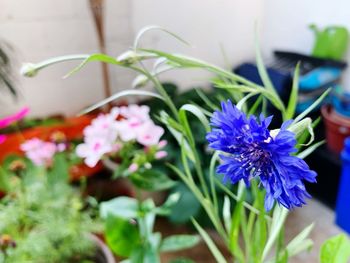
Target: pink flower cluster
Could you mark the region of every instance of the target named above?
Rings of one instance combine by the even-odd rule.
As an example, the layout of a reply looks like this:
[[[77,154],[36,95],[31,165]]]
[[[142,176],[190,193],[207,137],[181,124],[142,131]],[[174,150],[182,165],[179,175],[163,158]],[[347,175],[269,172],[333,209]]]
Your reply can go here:
[[[42,166],[48,166],[52,163],[52,159],[55,153],[57,152],[61,152],[65,150],[65,145],[63,144],[56,144],[52,142],[47,142],[37,138],[32,138],[34,139],[27,140],[25,143],[21,144],[20,149],[25,153],[26,157],[32,161],[35,165]]]
[[[154,124],[150,117],[149,112],[150,110],[148,106],[141,106],[133,104],[126,107],[114,107],[109,114],[100,114],[84,131],[84,143],[79,145],[76,150],[77,156],[84,158],[85,164],[90,167],[94,167],[102,157],[106,154],[114,153],[120,150],[124,143],[131,142],[136,142],[145,147],[157,146],[164,132],[163,128]],[[157,155],[160,156],[165,154],[163,153]]]

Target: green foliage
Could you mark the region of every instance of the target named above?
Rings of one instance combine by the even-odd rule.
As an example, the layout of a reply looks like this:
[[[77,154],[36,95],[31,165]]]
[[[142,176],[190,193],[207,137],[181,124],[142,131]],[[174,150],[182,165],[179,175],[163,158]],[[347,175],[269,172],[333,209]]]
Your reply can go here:
[[[168,108],[170,113],[164,110],[164,104],[157,108],[155,113],[159,115],[159,119],[173,137],[170,146],[174,149],[179,146],[180,150],[169,154],[173,158],[169,166],[172,172],[182,180],[201,206],[232,257],[239,262],[246,263],[277,262],[282,263],[286,262],[295,254],[310,248],[312,242],[307,238],[312,228],[308,226],[286,246],[284,238],[284,223],[288,213],[286,209],[276,206],[271,213],[266,213],[264,207],[265,192],[258,187],[258,181],[252,180],[252,192],[248,192],[243,184],[239,185],[237,192],[228,188],[219,180],[214,168],[218,161],[217,154],[212,158],[206,147],[205,134],[209,127],[207,118],[216,106],[215,99],[224,100],[230,98],[244,111],[250,114],[266,113],[266,104],[270,104],[280,111],[283,121],[293,117],[295,110],[298,76],[298,66],[295,72],[293,86],[289,104],[285,105],[274,88],[262,60],[259,47],[256,42],[256,53],[258,70],[264,86],[260,86],[238,75],[207,62],[187,56],[149,49],[139,49],[138,44],[142,35],[150,29],[159,29],[159,27],[149,27],[142,31],[135,41],[133,50],[123,53],[121,57],[116,58],[105,55],[95,54],[83,57],[84,61],[77,67],[77,71],[90,61],[99,61],[129,68],[141,74],[142,81],[137,84],[151,82]],[[195,95],[200,98],[200,102],[193,102],[189,107],[188,102],[194,100],[179,101],[177,95],[168,93],[165,85],[162,85],[158,79],[160,65],[165,66],[166,70],[175,69],[201,69],[216,74],[213,83],[217,90],[209,95],[199,92]],[[159,233],[153,233],[153,227],[157,210],[152,200],[147,200],[138,204],[135,219],[139,227],[139,231],[142,242],[133,248],[128,262],[159,262],[158,251],[161,244],[161,237]],[[325,98],[329,91],[327,91],[304,112],[295,118],[294,123],[289,129],[298,129],[297,137],[304,137],[307,129],[311,139],[309,143],[313,140],[312,121],[308,119],[304,120],[307,114]],[[194,225],[206,243],[218,263],[227,261],[211,237],[197,220],[191,219]],[[225,209],[221,212],[218,197],[222,191],[226,194]],[[149,71],[141,61],[155,59],[154,67]],[[305,156],[319,144],[315,144],[298,155]],[[108,99],[89,108],[90,110],[98,106],[105,104]],[[255,98],[257,98],[250,109],[246,106]],[[122,93],[116,93],[112,98],[119,98]],[[39,64],[34,67],[39,69],[43,66]],[[272,250],[277,252],[272,258]],[[58,57],[53,63],[60,62]],[[217,94],[218,90],[223,94]]]
[[[169,251],[176,251],[193,247],[199,242],[198,236],[188,235],[178,235],[167,237],[162,240],[160,233],[153,231],[156,215],[168,215],[171,207],[179,200],[179,194],[171,194],[162,206],[156,207],[151,199],[143,201],[138,201],[135,199],[124,197],[119,197],[101,204],[100,216],[105,219],[105,234],[107,243],[116,255],[128,258],[128,260],[122,261],[131,263],[148,262],[153,263],[160,262],[159,253]]]
[[[138,209],[138,202],[134,198],[126,197],[119,197],[113,199],[106,202],[102,202],[100,205],[100,214],[102,218],[107,218],[109,214],[110,215],[126,219],[130,219],[135,218],[137,217]]]
[[[339,235],[331,238],[324,243],[321,248],[320,255],[320,262],[323,263],[345,263],[349,262],[350,258],[350,241],[346,235],[345,234],[341,234]]]
[[[173,206],[170,214],[169,217],[170,222],[177,224],[181,224],[186,223],[190,220],[191,217],[195,217],[199,214],[201,207],[200,203],[198,201],[194,195],[188,188],[187,186],[182,183],[178,183],[178,184],[175,188],[174,186],[173,192],[177,192],[181,194],[180,200]]]
[[[168,189],[173,187],[176,183],[176,182],[172,180],[165,174],[160,171],[154,169],[150,169],[148,170],[143,171],[145,172],[138,173],[134,173],[130,178],[133,184],[137,187],[144,190],[149,191],[159,191]]]
[[[33,170],[29,167],[19,175],[7,174],[12,177],[13,186],[7,196],[1,201],[0,208],[0,235],[9,235],[16,242],[16,247],[11,247],[6,249],[6,254],[1,253],[0,262],[12,263],[25,262],[46,262],[50,263],[67,262],[78,262],[89,259],[94,254],[94,243],[88,238],[87,234],[96,231],[100,229],[99,225],[94,218],[93,211],[84,209],[84,204],[78,192],[71,187],[67,182],[67,177],[59,175],[63,168],[66,167],[62,159],[57,158],[49,173],[42,168]]]
[[[160,251],[165,252],[182,250],[188,248],[190,248],[196,245],[200,240],[198,236],[188,235],[176,235],[165,238],[164,241],[163,239],[160,249]]]
[[[107,245],[111,248],[114,253],[120,256],[129,257],[131,253],[141,241],[137,227],[131,220],[127,220],[123,218],[114,216],[112,215],[108,215],[105,221],[105,229]]]

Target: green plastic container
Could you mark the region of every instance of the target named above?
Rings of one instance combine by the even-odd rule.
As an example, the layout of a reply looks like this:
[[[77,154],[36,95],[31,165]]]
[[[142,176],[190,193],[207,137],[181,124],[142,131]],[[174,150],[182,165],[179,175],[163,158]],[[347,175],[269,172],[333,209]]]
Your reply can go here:
[[[319,58],[338,60],[342,60],[348,48],[349,34],[348,30],[342,26],[331,26],[327,27],[322,30],[317,27],[317,26],[313,24],[308,27],[315,33],[315,43],[313,48],[312,55]]]

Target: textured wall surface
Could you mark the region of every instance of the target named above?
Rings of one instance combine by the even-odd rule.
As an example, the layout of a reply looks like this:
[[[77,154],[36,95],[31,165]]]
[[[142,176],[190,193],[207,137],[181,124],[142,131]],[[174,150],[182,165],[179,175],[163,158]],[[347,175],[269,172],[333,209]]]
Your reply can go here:
[[[185,46],[163,33],[151,32],[145,35],[141,42],[141,46],[192,55],[224,67],[228,67],[254,58],[254,23],[258,22],[264,56],[269,57],[274,49],[287,49],[307,53],[311,50],[313,39],[312,33],[306,28],[309,23],[314,22],[323,26],[329,24],[342,24],[350,26],[350,3],[346,0],[335,0],[331,3],[325,0],[315,2],[310,0],[300,1],[287,0],[283,1],[273,0],[175,0],[106,0],[107,7],[106,18],[107,53],[115,56],[130,47],[136,32],[144,26],[155,24],[160,25],[180,35],[193,45],[191,47]],[[21,62],[29,61],[34,62],[54,56],[76,53],[92,53],[98,50],[97,39],[93,22],[88,6],[88,0],[0,0],[0,37],[11,43],[14,49],[13,56],[17,63],[17,71]],[[41,116],[54,113],[74,114],[84,107],[103,98],[100,64],[90,64],[78,74],[64,80],[60,78],[77,63],[71,62],[52,67],[42,72],[35,78],[30,79],[18,77],[18,85],[22,94],[20,101],[16,104],[0,93],[0,116],[14,111],[22,105],[29,105],[32,109],[32,114]],[[207,85],[210,74],[199,71],[179,71],[164,74],[162,79],[174,81],[184,88],[199,85]],[[110,67],[112,87],[113,91],[129,88],[134,74],[128,71]],[[346,73],[344,85],[350,87],[350,74]]]
[[[98,44],[95,29],[87,0],[0,0],[0,38],[8,41],[13,47],[13,57],[16,61],[15,69],[17,73],[22,62],[37,62],[53,56],[78,53],[92,53],[98,51]],[[64,80],[61,78],[71,69],[75,66],[77,62],[71,62],[51,67],[42,71],[36,78],[26,78],[18,76],[17,83],[21,93],[20,101],[15,104],[1,93],[0,100],[0,116],[14,111],[22,105],[27,105],[31,107],[33,115],[45,116],[49,113],[57,113],[74,114],[86,106],[97,101],[103,97],[101,72],[100,65],[96,63],[89,65],[76,75]],[[128,48],[132,37],[130,18],[130,0],[107,0],[106,27],[107,53],[116,55]],[[113,92],[129,84],[132,77],[129,73],[111,68],[111,80]]]

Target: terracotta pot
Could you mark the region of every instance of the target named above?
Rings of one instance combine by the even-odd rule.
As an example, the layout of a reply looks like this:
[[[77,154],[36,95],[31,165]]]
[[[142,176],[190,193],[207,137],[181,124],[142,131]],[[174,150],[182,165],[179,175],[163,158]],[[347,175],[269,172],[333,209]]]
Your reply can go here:
[[[342,116],[335,112],[335,111],[331,105],[324,105],[321,110],[322,116],[323,116],[326,129],[326,135],[327,145],[330,150],[338,154],[341,152],[344,146],[344,140],[350,136],[350,119]]]
[[[115,259],[111,251],[110,250],[101,239],[96,236],[92,234],[89,234],[89,238],[94,242],[97,248],[97,251],[95,257],[96,263],[116,263]]]

